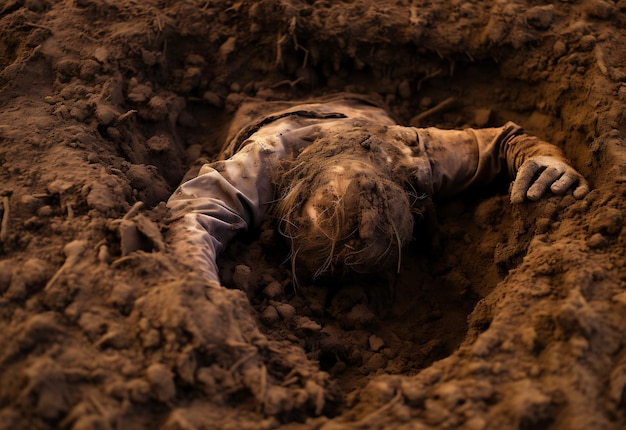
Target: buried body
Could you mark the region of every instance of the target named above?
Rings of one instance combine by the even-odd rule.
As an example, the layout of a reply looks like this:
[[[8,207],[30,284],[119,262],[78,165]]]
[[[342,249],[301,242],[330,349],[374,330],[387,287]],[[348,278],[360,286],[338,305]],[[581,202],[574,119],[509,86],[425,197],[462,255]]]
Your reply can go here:
[[[280,231],[290,242],[294,278],[305,279],[382,270],[386,267],[400,268],[401,248],[412,239],[414,222],[421,217],[431,198],[451,196],[469,188],[489,184],[502,172],[514,180],[511,190],[511,202],[518,205],[527,199],[536,200],[549,193],[561,195],[571,191],[577,199],[590,191],[585,179],[570,166],[559,148],[524,133],[520,127],[510,122],[499,128],[452,130],[400,126],[381,108],[363,98],[352,95],[339,95],[300,103],[250,101],[242,105],[235,117],[219,161],[202,166],[198,176],[181,185],[167,202],[177,219],[172,226],[172,242],[176,253],[195,270],[201,271],[209,283],[220,283],[216,257],[239,231],[257,227],[268,214],[276,217]]]

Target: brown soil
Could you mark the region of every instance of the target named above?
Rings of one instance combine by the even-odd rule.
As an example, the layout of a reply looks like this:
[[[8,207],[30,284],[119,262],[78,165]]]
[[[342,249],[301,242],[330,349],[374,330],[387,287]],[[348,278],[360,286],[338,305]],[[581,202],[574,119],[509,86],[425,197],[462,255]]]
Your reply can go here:
[[[626,33],[625,0],[518,1],[434,1],[180,0],[7,0],[0,5],[0,168],[2,202],[0,281],[0,428],[15,429],[69,428],[73,429],[354,428],[489,428],[617,429],[626,427],[626,287],[624,210],[626,206]],[[554,198],[512,207],[508,202],[506,180],[493,187],[437,204],[437,219],[427,220],[406,252],[398,279],[362,279],[293,288],[287,246],[276,232],[273,219],[230,246],[220,262],[225,288],[207,288],[198,274],[184,270],[170,250],[166,199],[185,175],[216,156],[233,113],[244,95],[287,100],[347,90],[384,98],[402,124],[450,127],[499,125],[510,119],[561,147],[595,188],[585,199]]]

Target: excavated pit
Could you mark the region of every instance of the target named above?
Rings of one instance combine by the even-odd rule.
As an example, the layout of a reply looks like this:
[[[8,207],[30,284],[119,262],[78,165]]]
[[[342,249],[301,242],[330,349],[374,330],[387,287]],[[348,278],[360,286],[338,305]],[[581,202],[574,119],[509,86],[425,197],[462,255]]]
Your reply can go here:
[[[260,329],[271,339],[291,341],[305,350],[309,358],[319,362],[321,369],[330,373],[346,393],[365,386],[373,375],[413,375],[456,350],[468,335],[468,318],[479,300],[487,296],[521,260],[531,239],[537,234],[537,227],[514,213],[508,201],[508,178],[503,177],[486,189],[469,191],[458,197],[436,202],[430,212],[417,220],[413,242],[404,249],[400,274],[354,275],[345,279],[322,279],[313,284],[294,285],[288,241],[280,237],[277,220],[268,220],[260,231],[254,231],[233,245],[220,262],[222,281],[228,287],[241,289],[246,292],[259,316]],[[442,128],[497,126],[513,118],[540,130],[545,137],[555,133],[545,115],[537,125],[530,122],[528,112],[516,111],[518,93],[524,93],[529,106],[537,103],[533,88],[522,83],[508,81],[499,75],[498,65],[493,60],[478,63],[452,62],[446,59],[431,58],[421,66],[439,72],[423,84],[416,79],[408,84],[416,94],[410,109],[394,97],[390,106],[403,124],[409,124],[414,116],[446,100],[453,100],[419,120],[421,126],[432,124]],[[375,82],[371,71],[345,70],[354,82]],[[472,324],[472,336],[488,327],[489,322],[478,317]],[[206,114],[207,131],[217,129]],[[283,316],[294,311],[297,318]],[[207,146],[214,147],[219,142],[210,142]]]
[[[87,0],[67,1],[10,1],[0,12],[0,141],[2,212],[0,267],[0,428],[111,428],[286,428],[331,430],[338,428],[622,428],[626,422],[626,357],[623,340],[626,281],[624,211],[626,172],[624,109],[624,1],[587,0],[540,5],[530,2],[315,2],[298,0],[141,2]],[[386,103],[400,124],[449,128],[498,126],[510,120],[560,147],[595,188],[583,201],[567,196],[512,207],[508,200],[508,179],[435,204],[435,213],[416,226],[415,239],[404,251],[400,276],[333,280],[295,287],[288,261],[289,249],[272,219],[234,241],[219,259],[223,288],[210,287],[170,249],[170,215],[164,203],[177,185],[217,156],[234,111],[245,96],[291,101],[341,91],[373,95]]]

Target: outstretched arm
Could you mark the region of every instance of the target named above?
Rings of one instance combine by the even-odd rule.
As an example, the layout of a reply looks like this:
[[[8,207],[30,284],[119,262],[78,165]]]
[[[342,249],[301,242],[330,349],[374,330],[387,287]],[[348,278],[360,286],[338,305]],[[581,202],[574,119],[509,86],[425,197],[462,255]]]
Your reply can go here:
[[[506,171],[514,181],[511,194],[511,203],[520,203],[527,199],[536,201],[549,191],[560,196],[572,189],[575,198],[581,198],[589,192],[589,186],[585,180],[568,162],[561,150],[557,147],[532,136],[523,133],[521,127],[511,122],[497,128],[455,130],[442,130],[434,128],[416,129],[421,143],[431,162],[434,193],[441,196],[450,196],[473,186],[488,184],[501,172]]]
[[[219,283],[219,279],[216,261],[217,256],[238,232],[259,224],[266,210],[266,206],[272,199],[271,183],[267,172],[272,156],[282,155],[275,150],[271,154],[265,153],[261,145],[255,142],[246,146],[243,150],[228,160],[203,166],[198,176],[181,185],[169,199],[168,205],[177,219],[173,223],[171,229],[171,240],[175,253],[181,257],[184,263],[196,270],[202,271],[208,280]]]

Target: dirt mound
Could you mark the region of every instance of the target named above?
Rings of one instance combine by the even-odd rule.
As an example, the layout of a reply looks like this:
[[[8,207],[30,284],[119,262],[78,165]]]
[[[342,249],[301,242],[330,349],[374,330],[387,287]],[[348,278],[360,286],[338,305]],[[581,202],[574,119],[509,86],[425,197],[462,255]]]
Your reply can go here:
[[[0,428],[123,428],[469,428],[623,428],[626,424],[626,355],[624,346],[626,287],[624,210],[626,206],[625,85],[625,1],[587,0],[540,5],[530,1],[322,1],[286,0],[236,1],[10,0],[0,5],[0,245]],[[454,127],[499,125],[509,119],[561,147],[595,189],[580,202],[568,196],[513,207],[508,203],[507,182],[437,204],[437,217],[405,251],[392,298],[384,294],[390,280],[371,277],[335,284],[293,286],[287,246],[280,239],[273,219],[231,245],[220,262],[225,287],[210,287],[170,251],[166,199],[183,178],[217,156],[237,106],[248,95],[274,100],[294,100],[342,91],[382,98],[402,124]]]

